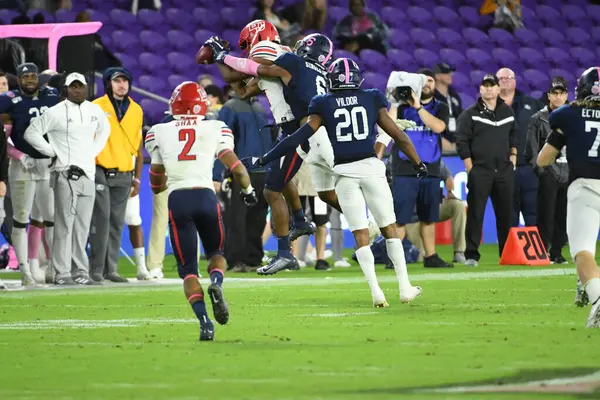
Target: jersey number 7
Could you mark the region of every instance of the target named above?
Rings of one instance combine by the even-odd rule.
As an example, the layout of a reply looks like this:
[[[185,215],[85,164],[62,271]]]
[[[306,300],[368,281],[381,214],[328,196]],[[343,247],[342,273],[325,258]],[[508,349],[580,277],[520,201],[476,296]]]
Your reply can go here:
[[[191,161],[196,160],[196,155],[190,155],[189,153],[196,139],[196,133],[194,129],[183,129],[179,131],[179,141],[181,142],[185,141],[186,142],[182,150],[178,156],[178,161]]]

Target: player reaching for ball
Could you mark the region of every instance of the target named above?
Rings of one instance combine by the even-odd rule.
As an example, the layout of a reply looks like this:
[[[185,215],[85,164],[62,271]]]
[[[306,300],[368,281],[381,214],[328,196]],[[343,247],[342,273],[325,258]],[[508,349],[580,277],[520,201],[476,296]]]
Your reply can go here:
[[[234,141],[232,133],[224,122],[216,120],[204,120],[209,104],[206,91],[194,82],[183,82],[173,92],[169,104],[173,121],[153,126],[146,135],[145,146],[151,157],[150,181],[153,192],[157,194],[165,190],[169,191],[168,205],[170,238],[177,262],[179,276],[184,280],[184,293],[200,322],[200,340],[214,340],[214,326],[207,314],[202,287],[198,279],[197,236],[201,239],[208,261],[208,271],[211,282],[208,291],[216,321],[220,324],[227,324],[229,313],[222,288],[226,261],[223,256],[224,230],[221,211],[212,182],[212,171],[214,162],[217,157],[232,173],[242,188],[241,196],[247,206],[255,205],[258,201],[246,169],[241,163],[233,151]],[[167,188],[167,175],[169,184]]]
[[[250,168],[266,165],[310,138],[323,125],[329,134],[335,158],[334,169],[337,176],[335,188],[342,209],[355,238],[357,259],[370,287],[374,307],[386,307],[387,303],[383,292],[379,286],[375,272],[374,257],[369,245],[368,222],[365,209],[368,205],[386,240],[387,252],[394,266],[399,283],[401,302],[409,302],[421,294],[421,288],[412,286],[409,280],[403,247],[396,228],[392,195],[385,174],[385,164],[375,156],[374,148],[378,125],[395,140],[396,144],[414,164],[417,175],[422,178],[427,175],[427,168],[421,161],[410,139],[388,115],[386,98],[378,89],[360,90],[363,81],[359,68],[352,60],[341,58],[332,63],[327,76],[330,93],[314,97],[310,103],[308,121],[296,132],[284,139],[262,158],[244,159]]]
[[[332,60],[333,44],[326,36],[319,34],[312,34],[298,42],[293,53],[285,53],[276,58],[271,65],[261,64],[256,61],[229,56],[226,48],[218,38],[211,38],[205,44],[212,48],[215,62],[227,65],[237,71],[250,76],[275,79],[282,83],[283,94],[285,100],[292,112],[294,120],[280,125],[282,130],[279,140],[295,131],[308,115],[308,105],[312,97],[320,93],[326,93],[327,88],[325,79],[326,68]],[[265,197],[274,199],[280,199],[281,187],[295,175],[302,161],[297,152],[293,149],[279,161],[269,164],[268,169],[270,175],[275,178],[270,186],[268,175]],[[294,269],[297,263],[289,248],[290,237],[279,233],[284,231],[285,225],[275,220],[275,228],[278,239],[278,253],[268,266],[256,270],[260,274],[274,274],[283,269]],[[291,207],[294,214],[295,224],[298,215],[304,217],[300,212],[301,208]],[[330,204],[339,209],[338,199],[334,197],[334,201],[327,199]],[[280,211],[274,210],[272,203],[272,213],[287,213],[285,208]],[[308,143],[303,143],[303,151],[308,153]],[[286,169],[282,168],[288,160],[290,160],[290,167]],[[326,144],[330,145],[325,133]],[[286,215],[281,215],[283,221]],[[300,201],[296,206],[300,207]]]

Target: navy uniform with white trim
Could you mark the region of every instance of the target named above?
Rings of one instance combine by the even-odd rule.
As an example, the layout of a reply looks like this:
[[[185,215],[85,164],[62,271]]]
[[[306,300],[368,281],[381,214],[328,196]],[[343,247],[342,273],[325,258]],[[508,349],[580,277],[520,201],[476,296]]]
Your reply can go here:
[[[480,256],[478,249],[481,239],[484,214],[488,197],[491,198],[495,213],[500,256],[501,255],[511,226],[512,204],[514,185],[514,172],[518,142],[514,111],[498,97],[500,91],[497,77],[489,74],[484,76],[480,88],[481,95],[473,106],[468,108],[459,116],[457,130],[457,150],[465,165],[468,175],[468,206],[466,230],[466,238],[465,265],[477,266]]]
[[[569,168],[569,185],[567,193],[567,230],[570,252],[576,264],[579,278],[583,288],[576,299],[576,305],[583,306],[590,302],[592,306],[587,323],[587,328],[600,328],[600,271],[595,260],[598,233],[600,226],[600,67],[593,67],[586,70],[577,81],[576,100],[572,103],[561,107],[551,113],[549,117],[551,132],[537,159],[537,164],[542,167],[550,166],[560,154],[561,149],[566,145],[566,155]]]

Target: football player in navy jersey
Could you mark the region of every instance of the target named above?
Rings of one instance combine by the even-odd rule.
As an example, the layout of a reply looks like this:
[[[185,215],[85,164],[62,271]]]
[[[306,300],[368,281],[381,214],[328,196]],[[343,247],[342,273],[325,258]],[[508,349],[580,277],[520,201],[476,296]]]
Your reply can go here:
[[[284,53],[274,60],[272,65],[263,65],[252,60],[232,57],[218,38],[211,38],[205,44],[212,48],[214,60],[218,63],[227,65],[237,71],[250,76],[258,76],[264,78],[277,78],[282,81],[284,97],[291,109],[295,120],[288,124],[281,125],[283,137],[293,133],[306,119],[310,102],[315,95],[327,93],[327,68],[332,61],[333,45],[330,39],[320,34],[310,34],[297,43],[293,53]],[[283,163],[273,163],[269,165],[268,175],[266,184],[265,197],[271,206],[278,238],[278,252],[276,257],[266,266],[258,270],[258,274],[273,274],[284,269],[295,269],[297,263],[289,248],[290,238],[288,234],[287,210],[280,196],[283,186],[294,177],[303,162],[294,148],[282,156]],[[290,206],[294,212],[294,222],[295,230],[314,232],[314,224],[301,228],[307,223],[302,209],[291,202]],[[329,204],[339,209],[339,204],[333,190],[333,179],[329,179],[331,186],[330,191],[319,191],[320,197]],[[287,169],[280,168],[288,159],[293,160]],[[304,143],[301,150],[307,152],[309,148],[308,144]],[[281,204],[276,203],[277,198]]]
[[[578,276],[588,299],[582,298],[580,306],[585,305],[588,301],[593,304],[587,323],[587,328],[600,328],[600,271],[595,260],[597,238],[600,225],[600,159],[599,155],[600,139],[600,67],[592,67],[583,72],[577,83],[576,92],[576,100],[572,103],[561,107],[551,113],[549,119],[552,131],[537,158],[537,164],[541,167],[550,166],[560,155],[561,150],[566,144],[566,153],[569,170],[569,179],[567,213],[567,232],[571,256],[575,260]]]
[[[10,161],[9,174],[10,191],[13,207],[13,229],[11,235],[24,285],[33,285],[37,282],[43,284],[44,278],[39,269],[39,264],[32,264],[30,269],[29,259],[37,259],[37,250],[41,239],[41,231],[45,228],[46,240],[51,248],[53,235],[54,205],[54,197],[49,184],[49,165],[51,160],[33,148],[24,138],[24,134],[32,118],[38,117],[61,100],[57,91],[51,87],[39,87],[38,67],[32,63],[26,63],[18,66],[17,71],[20,88],[0,95],[0,114],[9,114],[12,124],[12,131],[10,137],[14,146],[9,148]],[[31,221],[31,230],[39,233],[28,246],[27,233],[25,229],[30,220],[32,209],[36,211]]]
[[[292,135],[284,139],[262,158],[251,160],[241,160],[251,167],[265,165],[309,138],[323,125],[327,130],[334,152],[334,171],[338,176],[335,187],[341,208],[355,237],[357,259],[370,286],[374,307],[386,307],[387,303],[378,283],[375,271],[373,254],[369,246],[368,219],[365,211],[368,206],[384,236],[389,257],[392,261],[399,281],[401,302],[410,302],[422,292],[421,288],[411,286],[408,276],[402,243],[396,230],[392,195],[385,174],[385,164],[375,156],[374,148],[378,125],[395,140],[396,144],[414,164],[417,175],[421,178],[427,176],[427,168],[421,161],[409,137],[401,131],[387,113],[388,102],[378,89],[360,89],[363,80],[359,68],[352,60],[341,58],[332,63],[327,77],[330,93],[314,97],[310,103],[308,121]]]

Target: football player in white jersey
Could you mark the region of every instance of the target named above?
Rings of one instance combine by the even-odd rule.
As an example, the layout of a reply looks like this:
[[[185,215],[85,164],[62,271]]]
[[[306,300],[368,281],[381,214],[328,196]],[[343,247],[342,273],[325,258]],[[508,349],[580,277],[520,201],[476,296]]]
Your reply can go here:
[[[247,171],[233,151],[234,143],[232,132],[223,121],[204,119],[209,105],[205,90],[193,82],[183,82],[174,90],[169,103],[173,121],[153,126],[145,137],[145,146],[151,157],[150,181],[153,192],[157,194],[165,190],[169,191],[168,207],[170,236],[177,262],[179,275],[184,281],[184,293],[200,322],[200,340],[214,340],[214,327],[206,312],[203,290],[198,279],[197,238],[199,233],[208,261],[208,271],[211,282],[208,291],[215,319],[220,324],[227,324],[229,313],[222,289],[223,276],[227,266],[223,256],[224,232],[221,212],[212,181],[213,165],[217,157],[230,170],[243,189],[240,194],[247,206],[254,206],[258,201]]]

